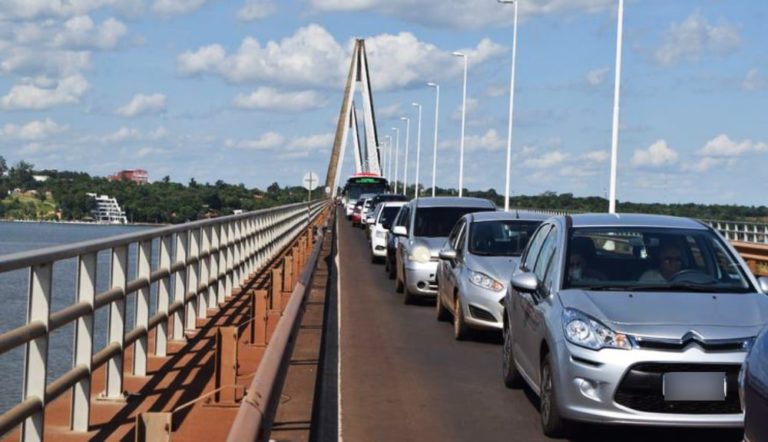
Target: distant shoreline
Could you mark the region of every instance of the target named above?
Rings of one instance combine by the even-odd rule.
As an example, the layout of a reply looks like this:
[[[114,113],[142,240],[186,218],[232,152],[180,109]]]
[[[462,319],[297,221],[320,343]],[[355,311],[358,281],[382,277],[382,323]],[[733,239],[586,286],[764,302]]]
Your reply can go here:
[[[154,227],[162,227],[170,224],[156,223],[148,223],[144,222],[138,223],[129,223],[121,224],[105,223],[82,221],[75,221],[71,220],[61,221],[39,220],[26,220],[4,219],[0,219],[0,222],[13,223],[35,223],[56,224],[77,225],[100,226],[121,226]]]

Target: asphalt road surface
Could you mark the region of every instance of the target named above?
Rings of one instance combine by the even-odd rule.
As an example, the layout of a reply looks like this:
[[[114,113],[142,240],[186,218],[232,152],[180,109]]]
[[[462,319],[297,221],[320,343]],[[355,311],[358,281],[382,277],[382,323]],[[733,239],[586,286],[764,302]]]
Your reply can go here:
[[[340,399],[341,439],[348,441],[549,441],[540,431],[537,399],[529,389],[511,390],[504,387],[501,378],[501,337],[495,334],[483,333],[463,342],[454,341],[450,324],[436,322],[433,302],[406,306],[385,273],[383,264],[371,264],[364,231],[355,229],[339,211],[338,226],[339,240],[341,324],[340,329]],[[742,432],[711,430],[679,430],[660,428],[589,426],[580,426],[572,441],[740,441]]]

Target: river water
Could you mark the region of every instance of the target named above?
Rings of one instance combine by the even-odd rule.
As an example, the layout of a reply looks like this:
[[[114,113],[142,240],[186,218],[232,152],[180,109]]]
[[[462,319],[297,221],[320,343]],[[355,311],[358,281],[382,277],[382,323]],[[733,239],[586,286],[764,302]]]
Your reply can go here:
[[[18,222],[0,222],[0,256],[30,250],[135,232],[149,228],[145,226],[130,226]],[[26,319],[29,272],[24,269],[0,274],[0,334],[26,323]],[[0,372],[3,378],[0,384],[0,415],[21,401],[22,393],[24,346],[0,355]],[[72,368],[72,356],[74,324],[70,324],[53,332],[49,344],[49,360],[48,383]],[[75,299],[76,277],[76,258],[56,262],[53,269],[52,313],[72,304]],[[106,319],[108,307],[104,307],[96,313],[94,332],[94,353],[106,345]],[[98,254],[97,275],[97,293],[104,291],[109,284],[109,252],[105,251]],[[126,316],[126,331],[133,328],[133,305],[136,296],[130,296],[128,302]],[[131,246],[129,253],[129,278],[135,277],[136,267],[136,246]],[[103,389],[103,386],[93,385],[94,390]],[[153,258],[153,269],[156,263]]]

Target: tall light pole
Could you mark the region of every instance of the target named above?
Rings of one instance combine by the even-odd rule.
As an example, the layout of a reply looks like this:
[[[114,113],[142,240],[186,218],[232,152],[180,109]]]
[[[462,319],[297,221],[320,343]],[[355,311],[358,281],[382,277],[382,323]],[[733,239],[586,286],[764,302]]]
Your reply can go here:
[[[438,130],[439,107],[440,91],[440,86],[436,83],[430,82],[426,84],[430,87],[434,87],[436,91],[435,111],[434,134],[433,156],[432,173],[432,197],[436,197],[436,166],[437,152]]]
[[[463,181],[464,159],[465,130],[466,110],[467,77],[468,65],[468,58],[466,54],[459,52],[453,52],[453,56],[463,57],[464,61],[463,88],[462,116],[461,121],[460,157],[459,174],[459,185],[458,196],[462,198],[463,192]]]
[[[409,141],[410,119],[407,117],[401,117],[401,121],[402,120],[406,122],[405,147],[404,167],[403,172],[403,195],[407,194],[407,173],[408,163],[409,145]]]
[[[512,61],[510,81],[510,88],[509,111],[507,144],[506,167],[505,194],[505,201],[504,210],[509,212],[510,192],[511,154],[512,148],[513,117],[514,113],[515,78],[516,68],[517,27],[518,17],[518,0],[496,0],[500,3],[512,3],[514,6],[513,33],[512,57]]]
[[[623,0],[619,0],[617,31],[616,57],[615,80],[613,114],[612,140],[611,157],[611,169],[609,199],[609,213],[613,214],[616,210],[616,190],[617,168],[618,146],[619,114],[621,67],[622,47],[623,17]]]
[[[422,107],[419,103],[413,102],[412,105],[418,108],[417,139],[417,152],[416,165],[415,182],[415,186],[414,197],[419,198],[420,160],[421,134]]]
[[[397,193],[398,188],[399,168],[399,151],[400,133],[399,128],[393,127],[392,130],[396,132],[396,137],[395,160],[395,170],[394,193],[398,194]]]
[[[393,148],[392,143],[392,139],[391,135],[387,135],[385,138],[387,139],[387,152],[386,171],[386,175],[387,179],[391,179],[391,173],[392,165],[391,167],[392,156],[392,152]]]

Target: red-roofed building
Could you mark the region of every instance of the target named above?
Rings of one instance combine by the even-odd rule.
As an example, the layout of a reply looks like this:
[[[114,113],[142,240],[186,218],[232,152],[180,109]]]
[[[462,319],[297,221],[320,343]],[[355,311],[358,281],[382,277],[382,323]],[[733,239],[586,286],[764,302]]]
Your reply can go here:
[[[116,173],[107,178],[111,181],[132,181],[138,184],[144,184],[148,183],[148,172],[143,169],[133,169],[131,170],[123,170]]]

